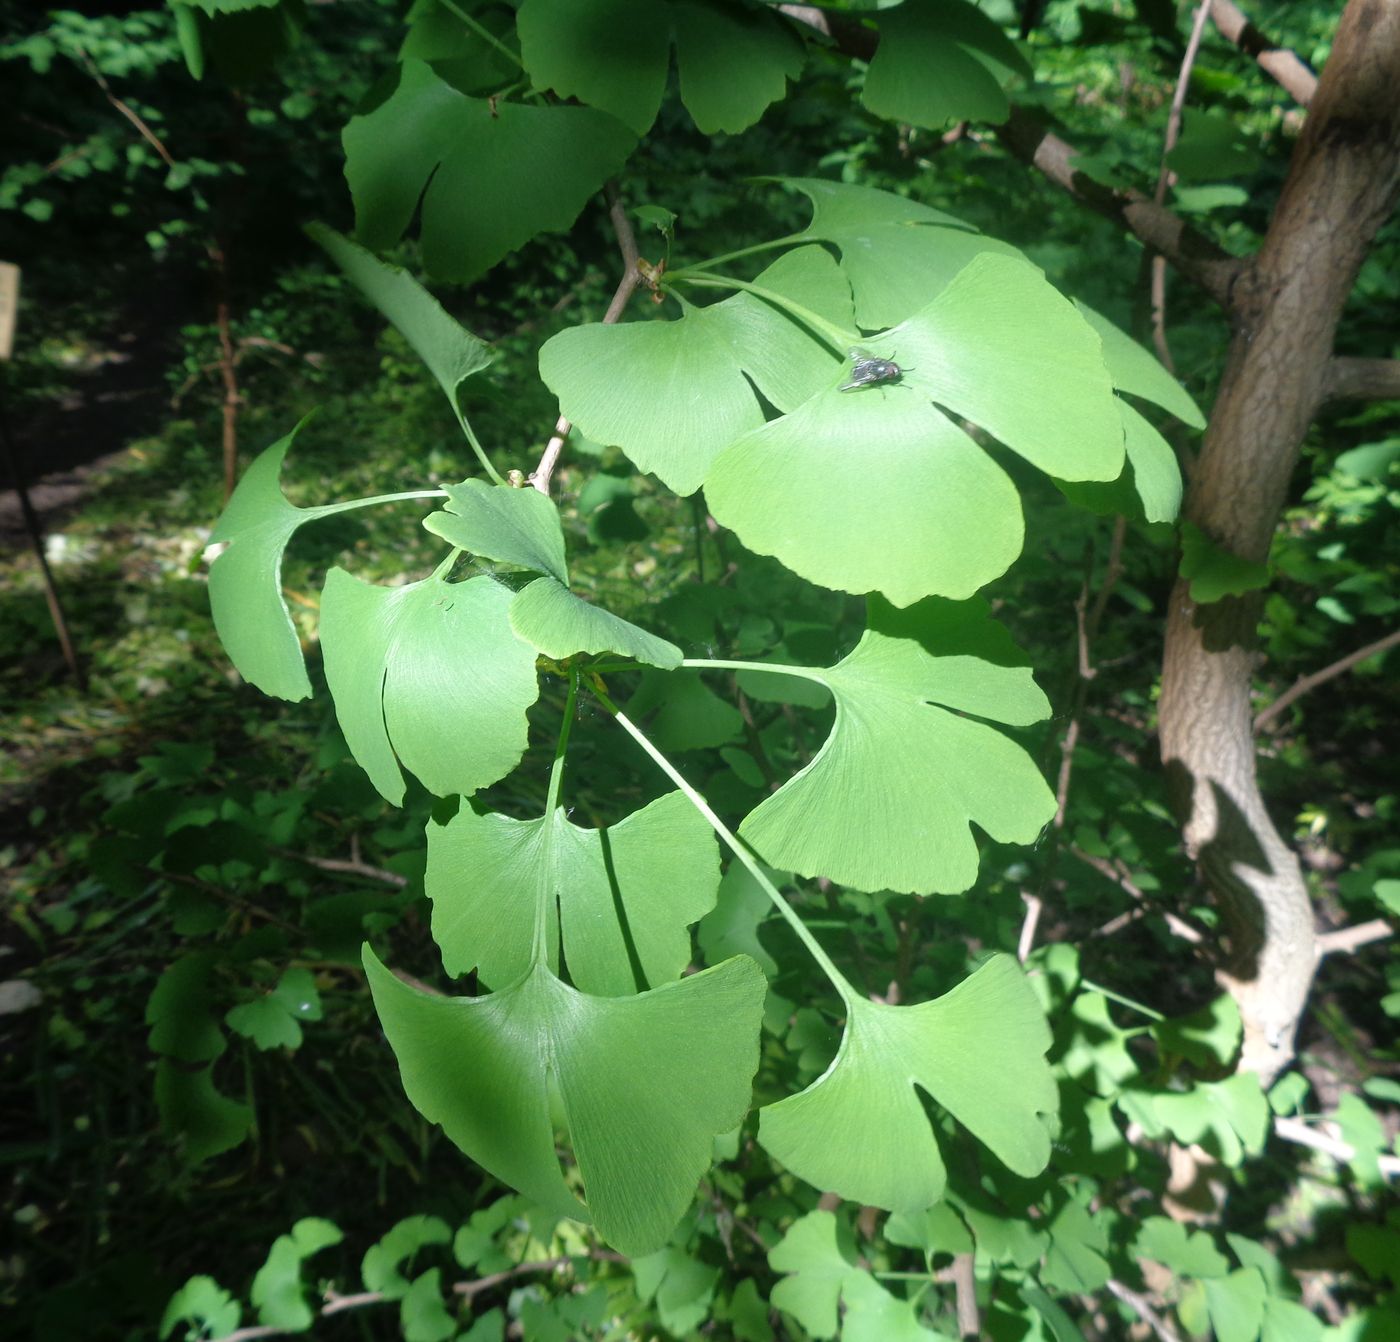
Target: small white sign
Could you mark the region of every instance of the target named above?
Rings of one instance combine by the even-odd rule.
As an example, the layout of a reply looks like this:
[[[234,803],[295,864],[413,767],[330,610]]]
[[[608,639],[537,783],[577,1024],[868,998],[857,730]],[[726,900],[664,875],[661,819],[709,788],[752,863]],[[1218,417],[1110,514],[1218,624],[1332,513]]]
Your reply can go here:
[[[12,263],[0,262],[0,360],[9,360],[12,354],[14,333],[16,327],[20,285],[20,268]]]

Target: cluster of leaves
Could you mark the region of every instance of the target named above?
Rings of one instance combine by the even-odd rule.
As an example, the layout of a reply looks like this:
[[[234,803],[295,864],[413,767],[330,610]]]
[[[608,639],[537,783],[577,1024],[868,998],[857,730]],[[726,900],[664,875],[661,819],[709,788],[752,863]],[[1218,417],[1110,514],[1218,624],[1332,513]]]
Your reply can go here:
[[[1192,402],[1109,323],[1062,300],[1025,257],[1054,274],[1093,264],[1035,232],[1018,249],[970,228],[927,170],[913,193],[947,210],[808,177],[762,196],[764,213],[793,223],[774,264],[670,265],[651,321],[572,328],[546,343],[540,371],[582,433],[588,483],[555,512],[539,495],[458,475],[441,431],[458,422],[491,465],[528,467],[554,406],[521,383],[510,340],[489,352],[396,270],[326,230],[317,239],[399,330],[381,343],[386,383],[300,429],[289,462],[301,477],[334,474],[345,494],[395,491],[325,446],[399,410],[441,507],[412,535],[379,523],[307,528],[282,571],[282,546],[304,524],[354,505],[292,507],[277,487],[286,440],[255,465],[223,527],[210,590],[234,659],[254,683],[296,699],[316,684],[317,603],[325,675],[354,758],[325,789],[188,798],[204,755],[158,761],[105,823],[121,833],[73,908],[97,907],[130,871],[154,870],[177,934],[192,939],[148,1002],[160,1115],[187,1158],[220,1168],[278,1112],[268,1066],[242,1088],[232,1066],[330,1028],[363,1031],[365,1009],[326,993],[330,1023],[313,1023],[304,961],[327,963],[310,985],[338,986],[364,932],[432,981],[416,919],[430,921],[455,1002],[367,965],[411,1097],[488,1169],[531,1193],[532,1201],[467,1184],[461,1206],[394,1226],[361,1268],[323,1266],[339,1242],[369,1244],[392,1212],[300,1222],[276,1243],[246,1296],[260,1326],[306,1331],[327,1280],[395,1302],[405,1337],[566,1337],[711,1327],[742,1337],[932,1337],[955,1332],[949,1255],[973,1253],[990,1336],[1074,1338],[1087,1294],[1123,1329],[1136,1313],[1104,1295],[1110,1281],[1175,1303],[1182,1326],[1231,1339],[1321,1336],[1257,1223],[1221,1239],[1127,1211],[1167,1182],[1158,1144],[1199,1142],[1247,1200],[1290,1178],[1261,1154],[1271,1112],[1297,1113],[1306,1096],[1222,1079],[1234,1040],[1227,1012],[1129,1029],[1071,955],[1043,953],[1029,967],[1038,1002],[1005,956],[980,962],[964,946],[1013,947],[1033,863],[971,835],[1029,842],[1053,807],[1032,761],[1049,703],[975,590],[992,581],[1044,670],[1071,594],[1062,578],[1000,576],[1024,546],[1073,572],[1095,523],[1056,498],[1159,522],[1173,516],[1180,485],[1153,404],[1199,424]],[[440,276],[466,278],[542,228],[566,227],[646,130],[677,137],[758,116],[804,59],[793,27],[765,10],[700,3],[573,5],[416,5],[399,65],[345,134],[361,243],[396,244],[423,193],[423,257]],[[970,7],[927,3],[880,12],[883,57],[853,74],[867,109],[938,130],[945,115],[994,118],[1024,57],[999,32],[935,41]],[[1146,896],[1175,878],[1162,805],[1123,725],[1081,751],[1069,828],[1079,852],[1124,871]],[[309,918],[324,888],[274,852],[311,811],[351,815],[385,852],[420,845],[430,798],[442,794],[428,823],[428,907],[376,891],[344,896],[333,931]],[[719,849],[688,798],[618,757],[630,743],[608,720],[616,680],[634,718],[776,868],[719,870]],[[569,275],[576,237],[505,258],[484,288],[479,331],[508,329],[520,279]],[[1347,1179],[1365,1216],[1386,1137],[1367,1101],[1348,1094],[1336,1113],[1356,1153]],[[240,1324],[238,1301],[202,1276],[175,1297],[164,1326],[218,1336]],[[1384,1295],[1395,1230],[1372,1218],[1346,1237],[1374,1295]],[[491,1308],[410,1259],[448,1243],[469,1287],[533,1262],[557,1265],[506,1278]],[[1087,935],[1116,888],[1090,873],[1058,881],[1067,919]],[[593,822],[576,825],[529,752],[570,723],[568,800]],[[231,925],[227,895],[277,910],[307,899],[290,940]],[[737,24],[754,33],[755,65],[707,82],[706,45]],[[1150,940],[1107,981],[1160,1003],[1163,945]],[[690,513],[641,471],[683,494],[701,486],[724,530],[695,536],[701,581],[684,536]],[[219,49],[209,26],[232,18],[212,3],[178,9],[186,59]],[[1309,509],[1289,575],[1301,593],[1326,585]],[[1379,521],[1391,503],[1340,480],[1316,504]],[[1385,901],[1394,869],[1382,853],[1345,886],[1347,899]],[[1120,591],[1149,615],[1167,565],[1150,554]],[[900,378],[847,393],[852,351],[896,362]],[[482,165],[501,186],[499,211],[452,215]],[[879,121],[828,161],[852,176],[882,151]],[[824,941],[836,978],[814,969],[775,895]],[[882,1222],[817,1206],[817,1187],[896,1210]],[[1360,572],[1340,603],[1383,618],[1383,586]],[[602,1233],[640,1257],[616,1264],[578,1224],[581,1192]],[[1071,42],[1101,9],[1052,4],[1048,20]],[[414,350],[447,396],[445,415],[411,391]],[[624,81],[608,66],[620,33],[650,80]],[[403,587],[394,575],[442,559],[440,541],[471,556]],[[691,226],[715,208],[698,189],[668,198]],[[1333,614],[1278,611],[1280,640]],[[603,17],[608,43],[549,39]],[[1147,727],[1148,691],[1139,684],[1119,700]],[[814,78],[840,88],[826,54],[807,49]],[[659,100],[675,47],[681,103]],[[752,1079],[762,1116],[735,1132]],[[913,1008],[871,1001],[893,979]],[[390,823],[363,778],[406,812]],[[1353,531],[1359,571],[1380,542]],[[687,975],[692,927],[708,970]],[[285,715],[255,734],[269,751],[285,727]],[[670,181],[703,172],[707,144]],[[947,80],[911,80],[933,57]],[[281,25],[296,8],[252,5]],[[683,1211],[713,1153],[700,1204]],[[376,1158],[394,1139],[371,1121]]]

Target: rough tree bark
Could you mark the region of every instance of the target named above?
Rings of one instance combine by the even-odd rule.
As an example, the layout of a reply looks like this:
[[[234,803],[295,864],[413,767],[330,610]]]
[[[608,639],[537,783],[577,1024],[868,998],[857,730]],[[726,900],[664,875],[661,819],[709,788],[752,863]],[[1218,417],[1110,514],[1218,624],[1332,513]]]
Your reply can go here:
[[[1265,560],[1305,432],[1329,392],[1332,344],[1338,318],[1375,233],[1391,209],[1400,179],[1400,4],[1393,0],[1349,0],[1262,247],[1232,285],[1233,334],[1223,378],[1199,458],[1188,485],[1185,516],[1221,549],[1246,560]],[[1242,1066],[1270,1081],[1292,1058],[1294,1035],[1319,957],[1312,908],[1298,860],[1269,819],[1256,779],[1250,694],[1261,593],[1197,606],[1179,580],[1168,613],[1159,717],[1162,748],[1189,851],[1223,910],[1231,946],[1221,978],[1240,1006],[1245,1028]]]

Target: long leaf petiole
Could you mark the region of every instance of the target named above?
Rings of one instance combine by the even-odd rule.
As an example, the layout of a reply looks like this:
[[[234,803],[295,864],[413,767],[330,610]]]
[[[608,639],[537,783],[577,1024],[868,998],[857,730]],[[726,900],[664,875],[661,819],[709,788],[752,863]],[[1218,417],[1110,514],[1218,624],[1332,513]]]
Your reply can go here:
[[[774,885],[750,851],[724,823],[701,795],[637,726],[598,687],[593,690],[601,705],[632,737],[708,822],[717,835],[753,877],[825,974],[843,1000],[850,1005],[860,997]]]

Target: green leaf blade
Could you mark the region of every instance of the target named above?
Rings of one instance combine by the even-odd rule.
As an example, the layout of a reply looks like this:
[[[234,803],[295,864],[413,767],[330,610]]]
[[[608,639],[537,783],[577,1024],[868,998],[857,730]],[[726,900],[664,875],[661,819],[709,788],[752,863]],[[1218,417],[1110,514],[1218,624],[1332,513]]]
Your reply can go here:
[[[423,994],[396,979],[366,947],[365,964],[379,1016],[399,1061],[406,1092],[416,1107],[484,1168],[559,1214],[594,1221],[603,1237],[627,1254],[636,1257],[660,1249],[690,1200],[711,1156],[714,1135],[734,1128],[746,1110],[755,1069],[765,981],[753,962],[738,959],[635,997],[597,998],[570,989],[538,965],[523,979],[489,998],[452,999]],[[589,1204],[586,1211],[567,1188],[556,1157],[547,1101],[546,1070],[556,1079]]]
[[[430,514],[423,522],[426,529],[456,547],[477,556],[546,574],[566,585],[568,581],[563,530],[556,504],[545,494],[533,488],[514,488],[474,479],[447,487],[448,500],[443,510]]]
[[[326,673],[348,746],[379,792],[396,805],[402,801],[405,787],[399,761],[437,795],[468,795],[502,777],[518,764],[527,742],[526,711],[538,695],[534,650],[514,635],[508,620],[511,592],[485,576],[450,584],[434,578],[399,588],[378,588],[336,568],[328,576],[322,598],[321,635]]]
[[[612,652],[644,664],[667,670],[678,668],[684,658],[680,648],[603,609],[582,600],[553,579],[544,576],[517,593],[510,607],[510,624],[519,637],[552,659],[560,660],[578,653],[594,654]]]

